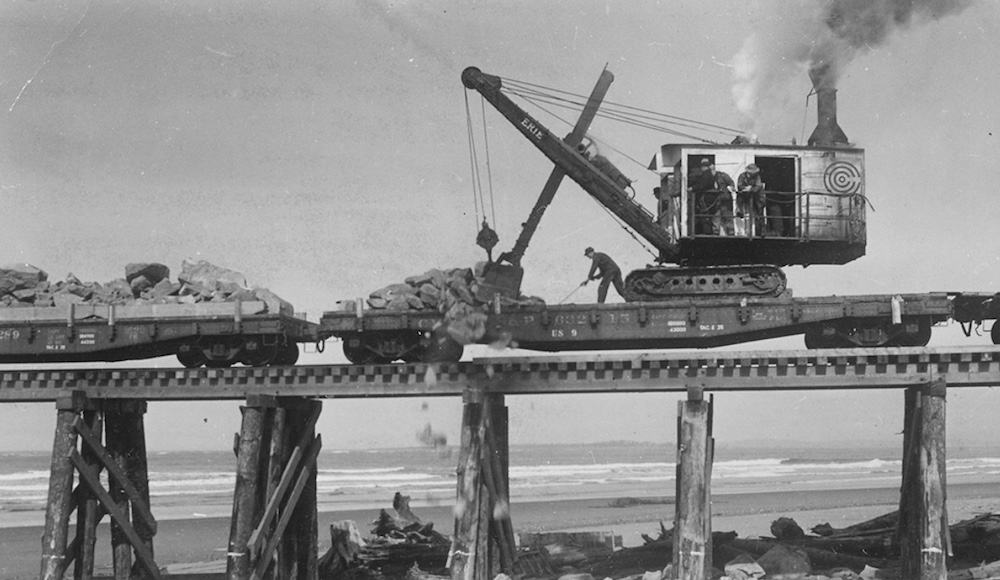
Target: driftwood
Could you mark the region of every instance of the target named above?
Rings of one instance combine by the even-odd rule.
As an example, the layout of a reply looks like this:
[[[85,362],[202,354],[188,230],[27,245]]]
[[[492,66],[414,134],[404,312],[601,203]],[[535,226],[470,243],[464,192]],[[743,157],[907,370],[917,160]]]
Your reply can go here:
[[[364,546],[364,542],[361,538],[360,534],[354,521],[348,520],[334,522],[330,527],[331,547],[318,561],[317,566],[321,577],[334,577],[338,576],[348,569],[356,564]]]
[[[835,536],[856,536],[885,533],[894,531],[898,525],[899,513],[897,510],[857,524],[838,529],[833,527],[828,523],[820,524],[814,527],[810,530],[815,534],[826,537]]]
[[[1000,577],[1000,561],[997,561],[966,569],[950,571],[948,574],[948,580],[965,580],[988,579]]]

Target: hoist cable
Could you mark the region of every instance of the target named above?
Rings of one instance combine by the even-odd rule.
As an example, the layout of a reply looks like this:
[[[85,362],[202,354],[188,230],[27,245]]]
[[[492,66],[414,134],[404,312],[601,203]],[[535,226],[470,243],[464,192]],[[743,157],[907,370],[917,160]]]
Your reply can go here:
[[[618,107],[648,115],[653,115],[681,122],[696,124],[696,125],[715,129],[729,133],[740,133],[739,129],[679,116],[646,109],[612,101],[605,101],[602,106]],[[525,91],[529,90],[540,93],[556,93],[575,97],[583,102],[587,101],[583,95],[545,86],[504,77],[500,77],[503,82],[514,87],[521,86]]]
[[[484,151],[486,158],[487,181],[489,188],[489,197],[492,223],[494,228],[497,227],[491,167],[491,158],[489,150],[488,132],[487,127],[486,118],[485,99],[481,98],[481,114],[483,129]],[[485,220],[485,205],[483,211]]]
[[[717,130],[698,122],[691,122],[660,118],[656,115],[646,114],[641,115],[627,110],[616,109],[613,104],[605,103],[596,115],[620,120],[648,128],[659,129],[663,126],[656,123],[659,123],[714,133],[727,136],[739,131],[735,130]],[[521,92],[509,89],[504,92],[529,100],[546,102],[574,110],[582,110],[582,103],[554,97],[542,93],[530,92]]]
[[[655,253],[641,240],[636,236],[635,232],[616,215],[610,210],[602,204],[598,204],[612,219],[616,223],[625,231],[629,234],[635,242],[655,259],[659,259],[659,256]]]
[[[662,126],[646,122],[639,121],[619,113],[603,111],[599,110],[595,116],[606,118],[623,123],[668,134],[709,144],[718,144],[718,141],[716,141]],[[565,123],[566,121],[543,106],[539,103],[547,99],[532,97],[522,94],[517,94],[522,99],[531,103],[535,106]],[[549,104],[566,108],[570,107],[556,100],[557,101],[547,101]],[[571,110],[579,110],[575,106]]]
[[[478,228],[480,224],[479,213],[479,199],[480,193],[477,189],[477,185],[480,181],[478,169],[478,162],[476,152],[473,126],[468,98],[468,91],[465,91],[465,101],[467,124],[467,137],[469,150],[471,181],[473,193],[475,226]]]

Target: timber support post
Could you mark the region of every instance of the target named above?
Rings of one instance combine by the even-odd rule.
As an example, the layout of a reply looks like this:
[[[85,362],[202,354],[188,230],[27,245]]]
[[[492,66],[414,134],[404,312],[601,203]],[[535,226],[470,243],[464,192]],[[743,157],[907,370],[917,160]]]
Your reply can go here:
[[[711,501],[710,484],[714,446],[712,435],[712,400],[706,401],[702,388],[688,388],[686,400],[678,401],[677,440],[677,463],[672,567],[677,580],[706,580],[711,577]]]
[[[503,395],[488,393],[481,389],[471,388],[464,393],[461,444],[457,472],[457,491],[454,534],[449,555],[448,566],[453,580],[491,580],[498,571],[512,575],[516,559],[514,535],[509,506],[509,467],[508,416]]]
[[[156,532],[156,521],[149,508],[148,472],[143,419],[147,404],[140,400],[115,400],[91,401],[81,392],[77,391],[57,400],[57,416],[45,526],[43,534],[40,576],[43,580],[62,579],[70,564],[74,563],[74,578],[91,578],[93,574],[97,527],[105,515],[111,515],[111,537],[115,579],[160,578],[159,571],[153,558],[153,537]],[[72,542],[68,540],[70,513],[77,511],[76,535]],[[107,471],[108,489],[101,482],[101,471]]]
[[[945,425],[946,384],[941,380],[928,385],[908,388],[905,394],[903,458],[898,533],[902,577],[918,580],[943,580],[947,578],[947,557],[952,554],[946,507],[946,448]]]
[[[252,396],[242,408],[242,423],[235,447],[237,458],[237,474],[227,560],[227,578],[234,580],[276,578],[280,580],[314,580],[317,576],[318,535],[316,507],[316,460],[322,444],[314,429],[323,405],[318,401],[293,397]]]

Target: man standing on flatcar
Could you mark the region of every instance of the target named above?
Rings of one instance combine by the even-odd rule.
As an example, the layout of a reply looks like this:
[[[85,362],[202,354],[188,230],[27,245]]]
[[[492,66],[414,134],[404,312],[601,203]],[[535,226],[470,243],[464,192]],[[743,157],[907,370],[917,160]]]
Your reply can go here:
[[[624,286],[620,268],[608,255],[601,252],[595,252],[592,247],[586,247],[584,255],[592,260],[592,265],[587,278],[582,285],[586,285],[591,280],[602,279],[598,289],[598,303],[604,303],[606,299],[609,287],[613,283],[618,294],[624,298]]]

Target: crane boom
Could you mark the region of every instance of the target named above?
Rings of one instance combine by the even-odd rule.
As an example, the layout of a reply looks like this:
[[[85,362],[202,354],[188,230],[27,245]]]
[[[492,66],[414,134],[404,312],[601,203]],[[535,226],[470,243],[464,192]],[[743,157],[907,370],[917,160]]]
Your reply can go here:
[[[475,67],[467,67],[462,74],[462,80],[465,87],[478,92],[530,141],[538,149],[563,172],[600,203],[659,250],[661,259],[671,259],[677,252],[676,244],[667,231],[655,221],[655,216],[639,204],[632,200],[628,193],[617,185],[571,146],[557,137],[543,125],[501,92],[502,82],[500,78],[483,72]]]
[[[547,208],[551,203],[565,175],[564,171],[557,165],[552,171],[542,190],[511,251],[503,254],[498,261],[506,261],[515,266],[520,266],[520,262]],[[574,148],[582,142],[598,109],[614,78],[610,71],[604,68],[586,104],[571,133],[563,139],[567,146]]]

